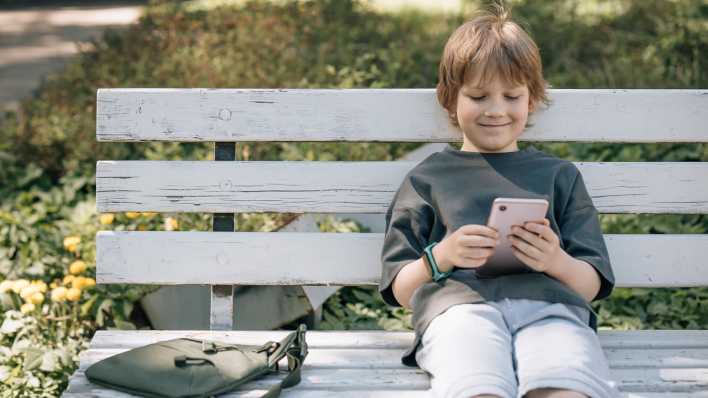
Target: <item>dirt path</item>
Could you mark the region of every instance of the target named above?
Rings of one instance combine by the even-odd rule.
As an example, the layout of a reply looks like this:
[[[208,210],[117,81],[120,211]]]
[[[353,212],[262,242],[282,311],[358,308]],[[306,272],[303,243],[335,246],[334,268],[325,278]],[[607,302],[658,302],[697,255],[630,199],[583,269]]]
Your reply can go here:
[[[82,2],[81,6],[55,5],[8,10],[0,10],[0,109],[16,109],[20,99],[29,96],[45,76],[61,69],[68,60],[78,52],[82,45],[87,45],[91,37],[99,37],[106,28],[122,29],[138,20],[145,2],[123,2],[117,1],[110,4]]]

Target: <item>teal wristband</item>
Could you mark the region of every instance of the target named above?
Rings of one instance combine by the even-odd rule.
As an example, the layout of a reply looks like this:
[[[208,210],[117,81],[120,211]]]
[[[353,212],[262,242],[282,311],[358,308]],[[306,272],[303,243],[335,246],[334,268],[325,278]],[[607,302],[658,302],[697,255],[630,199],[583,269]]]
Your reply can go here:
[[[430,265],[432,277],[436,282],[448,277],[452,272],[452,270],[447,272],[440,272],[437,263],[434,258],[432,251],[433,247],[439,242],[434,242],[428,246],[424,249],[425,255]]]

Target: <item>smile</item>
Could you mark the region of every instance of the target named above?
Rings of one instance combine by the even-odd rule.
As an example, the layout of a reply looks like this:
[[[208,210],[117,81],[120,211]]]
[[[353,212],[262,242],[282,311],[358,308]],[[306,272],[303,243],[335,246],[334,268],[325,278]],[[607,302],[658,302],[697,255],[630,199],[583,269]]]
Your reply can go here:
[[[492,125],[480,124],[481,126],[486,127],[501,127],[506,126],[512,124],[510,123],[506,123],[508,124]]]

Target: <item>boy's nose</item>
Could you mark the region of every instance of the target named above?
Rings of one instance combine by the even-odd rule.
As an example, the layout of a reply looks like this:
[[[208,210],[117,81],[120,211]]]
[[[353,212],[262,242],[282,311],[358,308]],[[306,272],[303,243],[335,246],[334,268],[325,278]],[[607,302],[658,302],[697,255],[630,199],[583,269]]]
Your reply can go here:
[[[488,110],[484,112],[484,116],[489,117],[499,117],[503,116],[503,112],[502,112],[498,110]]]
[[[505,104],[497,100],[490,100],[484,110],[484,116],[489,117],[499,117],[504,116],[505,112]]]

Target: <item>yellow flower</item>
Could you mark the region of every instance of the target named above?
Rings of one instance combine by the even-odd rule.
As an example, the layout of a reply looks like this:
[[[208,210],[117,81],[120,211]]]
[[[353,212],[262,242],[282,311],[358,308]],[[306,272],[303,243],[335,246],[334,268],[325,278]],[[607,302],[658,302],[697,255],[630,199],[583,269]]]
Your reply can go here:
[[[45,282],[40,280],[35,280],[31,282],[31,285],[36,286],[37,286],[40,292],[45,293],[46,293],[47,289],[47,286]]]
[[[70,236],[65,238],[63,243],[65,248],[71,252],[75,251],[76,246],[81,242],[81,238],[78,236]]]
[[[26,287],[30,285],[29,281],[28,281],[24,279],[19,279],[21,280],[16,280],[13,285],[12,290],[16,293],[20,293],[21,290]]]
[[[56,288],[52,290],[51,295],[51,300],[57,302],[61,302],[65,301],[68,290],[64,287],[62,286]]]
[[[63,279],[62,283],[65,285],[67,285],[71,283],[74,280],[75,276],[73,275],[66,275]]]
[[[83,289],[87,287],[94,286],[95,286],[96,283],[94,279],[85,277],[78,276],[80,277],[75,278],[72,284],[72,287],[75,287],[79,289]]]
[[[114,220],[115,216],[113,213],[104,213],[106,214],[101,214],[100,219],[100,223],[104,225],[112,224]]]
[[[170,231],[177,229],[178,229],[178,221],[175,219],[171,217],[167,217],[164,221],[164,226],[165,230]]]
[[[30,285],[29,285],[25,287],[20,291],[20,297],[26,301],[29,302],[29,298],[35,293],[39,292],[39,291],[38,287]]]
[[[142,212],[142,215],[147,218],[151,218],[155,216],[158,213],[154,212]]]
[[[75,261],[71,264],[69,269],[70,273],[76,275],[81,273],[85,271],[86,269],[86,265],[84,261],[78,260],[76,261]]]
[[[45,298],[43,294],[41,292],[37,292],[33,294],[28,301],[29,302],[36,305],[42,304]]]
[[[55,281],[50,284],[50,288],[53,289],[59,286],[57,282]]]
[[[147,226],[145,225],[140,225],[136,228],[140,231],[144,231],[147,230]]]
[[[0,283],[0,293],[4,293],[8,291],[13,289],[14,285],[15,282],[10,280],[5,280]]]
[[[131,219],[134,219],[140,216],[140,212],[125,212],[126,216]]]
[[[35,310],[35,305],[31,303],[26,303],[22,305],[20,309],[22,313],[26,314]]]
[[[78,277],[74,278],[71,284],[72,287],[79,289],[83,289],[85,285],[86,281],[86,278],[82,276],[76,276]]]
[[[81,295],[81,290],[77,288],[73,287],[67,291],[66,296],[67,300],[72,301],[77,301],[80,299]]]

